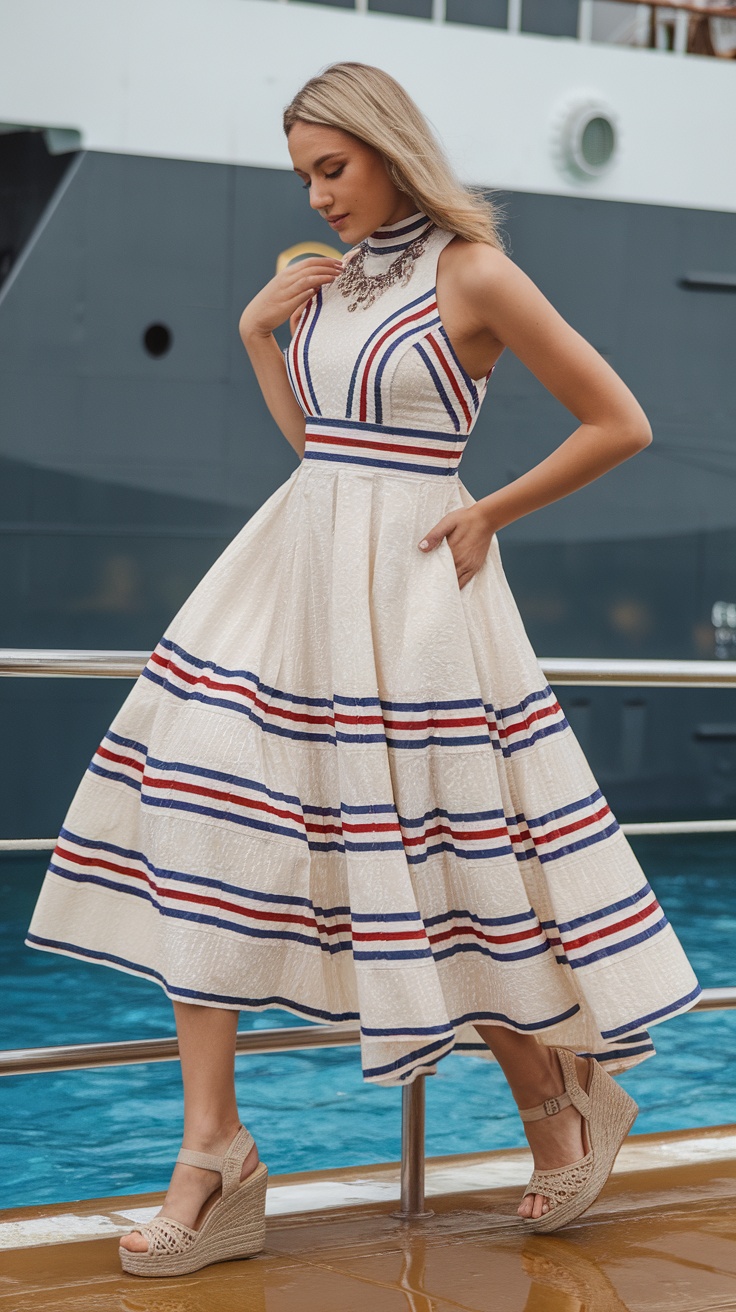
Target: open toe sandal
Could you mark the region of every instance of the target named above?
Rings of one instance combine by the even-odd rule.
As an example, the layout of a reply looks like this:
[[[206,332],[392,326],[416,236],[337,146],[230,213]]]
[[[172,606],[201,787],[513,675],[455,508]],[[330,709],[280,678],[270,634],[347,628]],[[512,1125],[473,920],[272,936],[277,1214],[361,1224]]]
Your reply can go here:
[[[222,1194],[210,1208],[199,1228],[195,1230],[165,1215],[160,1215],[145,1223],[133,1227],[130,1233],[139,1232],[148,1240],[148,1250],[141,1252],[131,1251],[121,1246],[119,1252],[123,1271],[142,1276],[171,1276],[187,1274],[213,1263],[252,1256],[263,1249],[265,1242],[265,1206],[268,1169],[262,1162],[241,1182],[242,1166],[254,1143],[251,1134],[242,1125],[222,1157],[183,1149],[178,1154],[177,1161],[220,1173],[222,1177]]]
[[[587,1154],[577,1162],[551,1170],[534,1170],[524,1195],[538,1194],[547,1199],[549,1210],[537,1218],[521,1218],[527,1228],[536,1232],[549,1232],[557,1229],[580,1216],[595,1201],[609,1177],[619,1150],[637,1116],[638,1106],[593,1057],[588,1059],[591,1068],[587,1092],[578,1083],[574,1053],[566,1048],[556,1047],[566,1091],[536,1107],[520,1110],[521,1121],[531,1121],[555,1114],[570,1105],[574,1105],[583,1119],[583,1140]]]

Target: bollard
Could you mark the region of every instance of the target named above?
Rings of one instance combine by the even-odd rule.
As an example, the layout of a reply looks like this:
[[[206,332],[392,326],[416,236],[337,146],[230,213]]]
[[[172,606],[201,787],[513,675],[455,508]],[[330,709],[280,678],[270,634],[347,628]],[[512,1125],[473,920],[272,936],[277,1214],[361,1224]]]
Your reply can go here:
[[[402,1092],[401,1180],[400,1210],[393,1212],[393,1216],[405,1221],[421,1220],[433,1215],[432,1211],[425,1208],[425,1076],[417,1076],[413,1082],[403,1087]]]

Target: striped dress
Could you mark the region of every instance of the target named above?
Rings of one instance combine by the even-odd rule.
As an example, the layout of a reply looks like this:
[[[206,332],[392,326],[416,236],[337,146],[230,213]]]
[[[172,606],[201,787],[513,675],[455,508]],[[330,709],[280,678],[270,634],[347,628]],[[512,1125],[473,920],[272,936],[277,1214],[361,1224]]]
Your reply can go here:
[[[373,234],[364,245],[366,274],[382,272],[420,234],[427,240],[408,277],[352,308],[338,280],[310,299],[286,354],[288,377],[306,417],[305,458],[236,536],[176,614],[93,757],[68,812],[28,931],[27,944],[131,972],[157,982],[172,999],[227,1008],[284,1008],[310,1021],[360,1025],[363,1074],[366,1080],[396,1085],[428,1072],[455,1047],[482,1047],[474,1024],[494,1023],[596,1056],[615,1072],[634,1065],[655,1051],[646,1028],[692,1006],[698,982],[539,665],[506,580],[496,536],[476,576],[461,590],[447,540],[425,555],[417,543],[446,513],[475,504],[457,471],[490,379],[467,376],[443,327],[436,302],[436,261],[451,236],[418,214]]]

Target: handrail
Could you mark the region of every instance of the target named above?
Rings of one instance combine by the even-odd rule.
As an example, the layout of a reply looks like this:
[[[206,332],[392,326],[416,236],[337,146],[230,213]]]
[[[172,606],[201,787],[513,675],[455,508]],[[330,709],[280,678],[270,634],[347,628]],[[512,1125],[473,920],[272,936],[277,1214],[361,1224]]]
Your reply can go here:
[[[175,1037],[50,1046],[36,1048],[0,1050],[0,1077],[79,1069],[96,1069],[104,1067],[170,1061],[179,1058],[178,1041]],[[275,1052],[292,1052],[318,1048],[354,1046],[360,1043],[360,1030],[358,1025],[310,1025],[294,1026],[238,1032],[236,1039],[236,1053],[259,1055]]]
[[[180,1056],[176,1037],[170,1037],[4,1050],[0,1051],[0,1077],[160,1062],[175,1060]],[[276,1052],[293,1052],[317,1048],[356,1046],[360,1041],[359,1025],[309,1025],[291,1026],[238,1032],[236,1039],[236,1054],[260,1055]],[[736,1008],[736,987],[704,989],[690,1011],[730,1010]]]
[[[696,0],[615,0],[618,3],[641,6],[642,2],[651,10],[662,9],[672,11],[679,11],[693,16],[704,17],[715,17],[736,18],[736,4],[731,4],[720,6],[710,3],[699,5]]]
[[[706,820],[624,822],[619,824],[619,828],[626,835],[706,834],[715,833],[736,833],[736,819],[713,819]],[[33,851],[53,851],[58,841],[54,838],[33,838],[29,839],[0,839],[0,854],[5,853]]]
[[[716,660],[684,660],[616,658],[540,657],[539,662],[546,678],[558,685],[644,686],[648,685],[667,686],[715,687],[736,686],[736,661]],[[137,678],[150,658],[150,651],[141,651],[0,648],[0,677],[98,677]]]

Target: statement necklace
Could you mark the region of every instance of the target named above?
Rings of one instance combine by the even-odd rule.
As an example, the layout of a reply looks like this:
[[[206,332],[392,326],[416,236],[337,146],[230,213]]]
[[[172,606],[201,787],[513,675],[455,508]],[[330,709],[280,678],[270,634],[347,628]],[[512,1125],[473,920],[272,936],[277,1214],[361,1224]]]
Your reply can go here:
[[[366,309],[388,288],[396,284],[406,286],[412,277],[416,260],[422,253],[435,226],[424,214],[418,213],[396,223],[378,230],[362,242],[336,282],[343,296],[354,298],[347,308],[352,313],[359,305]],[[379,265],[375,273],[366,268],[366,261]],[[386,267],[379,267],[395,252],[395,256]]]

